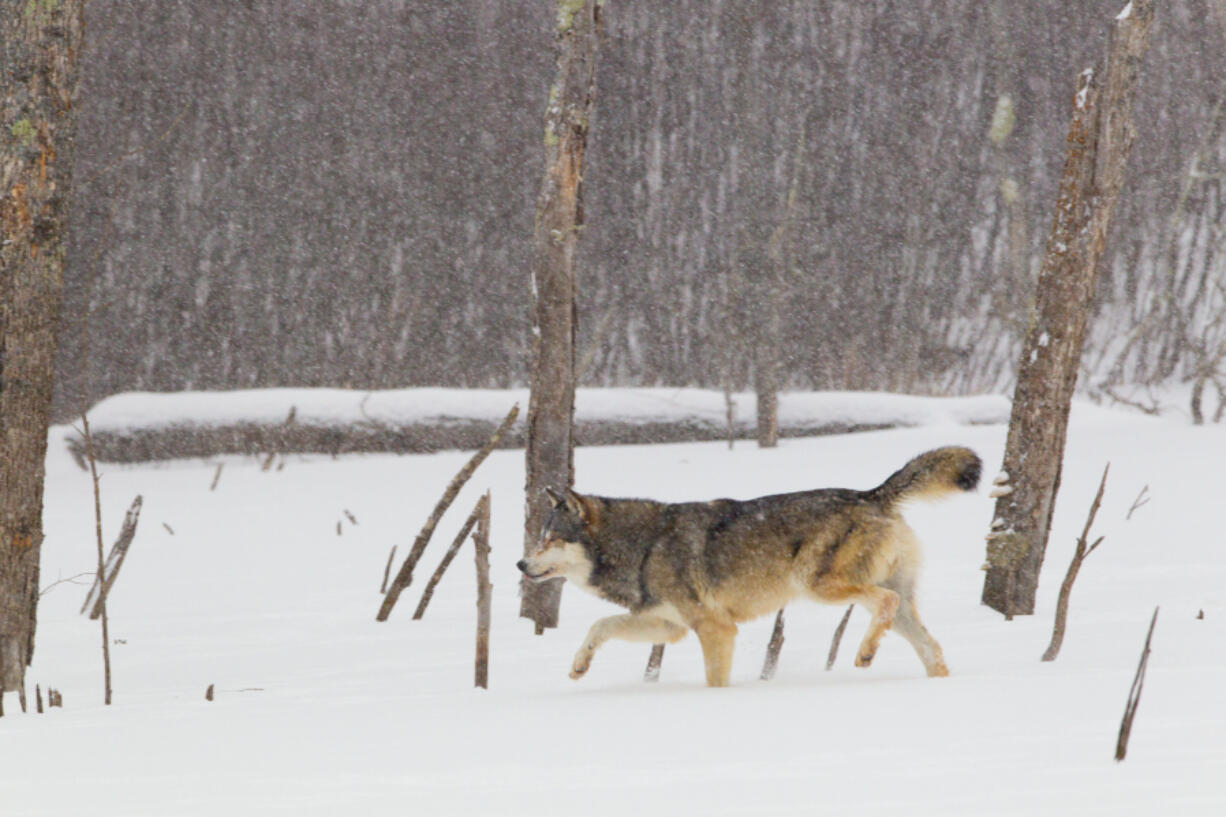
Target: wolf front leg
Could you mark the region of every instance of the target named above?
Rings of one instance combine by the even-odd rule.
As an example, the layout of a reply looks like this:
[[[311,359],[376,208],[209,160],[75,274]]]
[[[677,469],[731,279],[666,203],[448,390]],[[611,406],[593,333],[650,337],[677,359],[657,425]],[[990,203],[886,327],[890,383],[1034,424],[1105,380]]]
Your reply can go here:
[[[701,644],[703,653],[708,687],[722,687],[728,685],[736,636],[738,629],[735,623],[713,619],[707,619],[693,624]]]
[[[659,617],[639,614],[622,614],[599,619],[592,625],[587,636],[575,656],[569,678],[577,680],[587,672],[596,650],[611,638],[637,642],[660,643],[675,643],[683,638],[687,631],[683,626]]]

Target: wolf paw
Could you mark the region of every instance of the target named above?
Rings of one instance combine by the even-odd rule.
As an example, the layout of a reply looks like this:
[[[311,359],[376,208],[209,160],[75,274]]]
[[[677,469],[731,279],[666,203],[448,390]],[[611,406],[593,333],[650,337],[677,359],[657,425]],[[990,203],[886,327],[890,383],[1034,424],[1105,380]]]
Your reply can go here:
[[[854,662],[855,666],[858,667],[865,668],[870,666],[875,656],[875,650],[867,653],[862,652],[858,654]]]
[[[581,653],[574,660],[569,676],[573,680],[577,680],[583,677],[590,667],[591,659],[591,655]]]

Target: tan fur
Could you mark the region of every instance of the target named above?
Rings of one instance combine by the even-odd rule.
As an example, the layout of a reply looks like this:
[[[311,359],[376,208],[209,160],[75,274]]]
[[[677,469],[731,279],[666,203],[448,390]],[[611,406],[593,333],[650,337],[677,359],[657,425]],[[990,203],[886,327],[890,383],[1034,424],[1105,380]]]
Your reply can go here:
[[[692,629],[701,641],[708,685],[727,685],[738,623],[772,613],[799,597],[832,604],[858,603],[873,615],[854,662],[859,667],[869,667],[887,630],[894,629],[912,645],[930,677],[948,675],[942,649],[924,627],[915,609],[915,585],[920,559],[918,541],[897,510],[900,502],[927,499],[976,486],[980,459],[966,448],[947,447],[918,456],[873,491],[811,491],[743,501],[726,500],[669,505],[643,500],[620,500],[569,493],[556,499],[560,515],[543,535],[541,546],[519,565],[527,575],[541,580],[563,575],[584,589],[630,608],[630,613],[597,620],[574,659],[570,677],[579,679],[588,669],[594,653],[608,638],[671,644]]]

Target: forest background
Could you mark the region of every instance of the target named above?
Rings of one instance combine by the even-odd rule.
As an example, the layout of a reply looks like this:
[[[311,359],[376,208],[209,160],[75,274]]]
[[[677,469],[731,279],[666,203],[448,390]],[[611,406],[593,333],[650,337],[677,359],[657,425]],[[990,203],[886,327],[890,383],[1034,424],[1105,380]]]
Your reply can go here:
[[[763,365],[777,366],[782,388],[883,390],[945,394],[1003,390],[1010,385],[1051,218],[1076,74],[1106,50],[1106,25],[1120,2],[705,0],[619,0],[605,15],[579,260],[579,385],[688,385],[743,390]],[[548,3],[517,0],[348,0],[307,4],[291,0],[91,0],[84,64],[55,414],[60,422],[114,392],[278,386],[515,386],[527,383],[533,202],[541,174],[541,120],[553,52]],[[1226,8],[1217,0],[1173,0],[1159,13],[1137,93],[1137,138],[1106,253],[1083,363],[1082,390],[1109,396],[1120,383],[1225,383],[1226,315]]]

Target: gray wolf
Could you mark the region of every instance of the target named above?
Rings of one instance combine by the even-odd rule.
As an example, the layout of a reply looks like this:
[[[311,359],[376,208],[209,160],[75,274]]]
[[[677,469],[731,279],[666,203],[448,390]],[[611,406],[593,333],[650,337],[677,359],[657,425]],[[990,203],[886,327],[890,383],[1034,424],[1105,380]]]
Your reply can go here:
[[[575,656],[570,674],[576,680],[587,672],[595,652],[610,638],[652,643],[675,643],[693,629],[701,643],[708,686],[724,686],[728,683],[738,623],[776,611],[798,596],[828,603],[858,603],[873,615],[854,662],[858,667],[870,666],[885,630],[892,629],[913,645],[929,676],[949,675],[941,647],[923,626],[916,610],[915,589],[921,553],[917,539],[898,511],[902,502],[933,498],[977,488],[983,463],[970,449],[950,446],[920,454],[872,490],[822,489],[738,500],[674,503],[584,495],[569,490],[548,492],[554,506],[543,527],[538,545],[517,567],[533,581],[563,578],[587,591],[630,610],[596,621]]]

